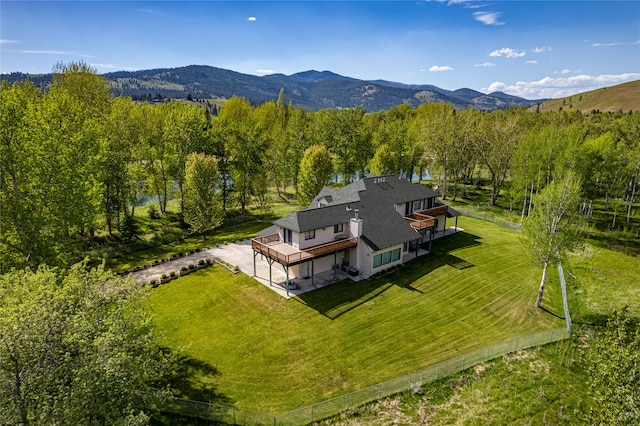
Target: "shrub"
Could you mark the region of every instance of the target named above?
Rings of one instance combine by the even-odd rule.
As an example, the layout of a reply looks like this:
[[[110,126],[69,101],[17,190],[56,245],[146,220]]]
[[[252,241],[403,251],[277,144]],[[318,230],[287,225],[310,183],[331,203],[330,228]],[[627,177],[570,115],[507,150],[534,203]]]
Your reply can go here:
[[[205,263],[204,259],[200,259],[198,262],[198,265],[202,266],[202,265],[206,264]]]
[[[185,271],[189,269],[185,266],[182,266],[181,269],[181,271]]]
[[[236,272],[239,272],[240,270],[238,266],[236,266],[238,265],[234,266],[233,270]]]
[[[189,269],[193,270],[193,268],[194,270],[196,266],[195,265],[195,264],[190,264],[189,267]]]
[[[167,274],[162,274],[162,278],[165,279],[167,278]]]
[[[148,210],[148,214],[150,219],[159,219],[160,217],[160,213],[156,210],[154,206],[151,206]]]
[[[154,285],[156,284],[156,280],[150,280],[149,283],[150,285]]]
[[[212,260],[209,258],[206,259],[206,264],[209,265],[212,263]]]
[[[171,271],[170,274],[171,277],[175,277],[176,275],[175,271]]]
[[[197,253],[201,252],[200,251],[200,248],[196,248],[195,251]]]

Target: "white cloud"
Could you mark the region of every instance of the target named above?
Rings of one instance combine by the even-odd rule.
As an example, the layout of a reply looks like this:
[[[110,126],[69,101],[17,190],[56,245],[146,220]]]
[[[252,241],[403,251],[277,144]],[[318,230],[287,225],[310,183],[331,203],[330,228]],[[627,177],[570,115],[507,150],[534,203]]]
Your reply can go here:
[[[253,22],[257,21],[257,18],[252,16],[250,17],[248,17],[247,20]]]
[[[640,45],[640,40],[638,40],[632,43],[630,44],[635,45]]]
[[[453,71],[453,68],[449,66],[436,66],[434,65],[427,70],[430,72],[436,72],[449,71]]]
[[[479,21],[485,25],[504,25],[504,22],[498,21],[501,14],[500,12],[475,12],[473,15],[475,20]]]
[[[95,56],[80,53],[71,51],[53,50],[23,50],[19,53],[28,54],[50,55],[67,56],[74,56],[86,58],[95,58]]]
[[[274,70],[270,69],[257,69],[256,72],[257,74],[262,75],[274,74],[275,72]]]
[[[540,80],[528,82],[520,81],[512,85],[508,85],[503,82],[494,82],[487,88],[482,90],[488,93],[496,91],[502,91],[509,94],[530,99],[555,98],[564,97],[587,91],[595,90],[600,88],[619,84],[640,79],[640,73],[624,73],[616,75],[600,75],[594,76],[581,74],[575,76],[554,78],[547,76]]]
[[[516,58],[520,57],[525,56],[525,52],[521,52],[517,50],[509,48],[500,48],[502,49],[495,50],[490,53],[489,56],[494,57],[500,57],[504,56],[508,58]]]
[[[476,64],[473,66],[478,67],[495,67],[495,64],[491,62],[485,62],[480,64]]]
[[[619,42],[615,42],[613,43],[594,43],[590,45],[593,47],[606,47],[619,46],[624,44]]]
[[[542,53],[547,51],[551,51],[553,49],[550,47],[535,47],[535,48],[531,50],[535,53]]]
[[[12,44],[19,43],[19,41],[15,40],[4,39],[0,39],[0,45],[7,44]]]
[[[564,69],[559,72],[561,74],[567,74],[571,73],[571,70],[568,69]]]
[[[538,64],[538,61],[536,60],[527,60],[526,63],[529,64]]]
[[[91,63],[90,66],[92,67],[104,69],[113,69],[116,67],[112,64],[93,63]]]

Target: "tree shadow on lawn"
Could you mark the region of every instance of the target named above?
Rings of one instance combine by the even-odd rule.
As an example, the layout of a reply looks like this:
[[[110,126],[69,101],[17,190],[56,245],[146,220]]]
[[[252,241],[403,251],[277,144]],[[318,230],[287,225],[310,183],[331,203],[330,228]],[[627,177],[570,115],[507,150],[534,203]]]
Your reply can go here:
[[[449,253],[455,250],[480,245],[480,237],[466,232],[461,232],[444,239],[433,242],[432,253],[409,261],[401,268],[391,273],[378,278],[368,279],[357,282],[345,280],[327,287],[301,294],[293,299],[315,310],[324,316],[333,320],[377,297],[393,286],[397,286],[409,290],[424,293],[412,285],[420,278],[445,265],[460,269],[464,269],[475,265]],[[422,248],[428,248],[428,243],[424,243]]]
[[[178,360],[174,379],[171,383],[173,389],[177,390],[177,395],[185,399],[223,405],[233,405],[234,401],[224,394],[216,391],[216,387],[210,382],[221,373],[213,366],[205,362],[189,356],[183,356]]]

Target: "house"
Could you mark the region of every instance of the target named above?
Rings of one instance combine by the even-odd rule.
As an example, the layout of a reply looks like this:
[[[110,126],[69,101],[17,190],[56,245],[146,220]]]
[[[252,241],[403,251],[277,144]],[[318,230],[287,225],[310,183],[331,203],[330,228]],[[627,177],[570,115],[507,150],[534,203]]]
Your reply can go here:
[[[429,251],[434,237],[446,230],[446,218],[456,217],[456,230],[458,212],[436,200],[437,193],[425,185],[412,183],[396,175],[388,175],[364,178],[341,188],[324,187],[307,208],[277,220],[252,241],[254,260],[254,276],[256,255],[260,255],[266,258],[270,268],[273,263],[279,263],[285,269],[287,289],[290,279],[296,277],[313,279],[315,274],[327,271],[342,269],[351,275],[365,278],[417,256],[420,244],[429,242]]]

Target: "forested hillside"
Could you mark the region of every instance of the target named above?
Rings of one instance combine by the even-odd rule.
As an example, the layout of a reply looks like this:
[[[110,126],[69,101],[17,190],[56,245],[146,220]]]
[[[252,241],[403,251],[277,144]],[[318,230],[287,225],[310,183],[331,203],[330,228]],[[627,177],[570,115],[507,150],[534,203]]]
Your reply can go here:
[[[243,214],[253,202],[268,202],[269,196],[285,196],[284,189],[296,188],[305,151],[314,144],[327,152],[331,160],[328,180],[340,185],[368,174],[396,173],[411,179],[427,170],[444,198],[464,196],[459,185],[476,183],[480,173],[489,178],[492,190],[487,204],[499,204],[527,214],[532,196],[570,171],[581,178],[582,204],[586,209],[594,198],[603,197],[617,224],[628,222],[640,175],[640,113],[585,115],[569,111],[538,113],[517,109],[483,112],[472,109],[458,111],[448,104],[401,105],[378,113],[367,113],[361,108],[330,109],[311,111],[289,105],[283,94],[256,107],[243,98],[232,97],[214,118],[203,108],[176,101],[155,105],[112,96],[107,80],[81,65],[68,67],[65,72],[57,75],[50,91],[39,91],[30,81],[1,85],[1,213],[0,263],[2,270],[44,263],[65,265],[80,258],[84,250],[100,241],[99,237],[132,238],[135,233],[134,209],[150,200],[158,200],[162,215],[169,199],[178,199],[185,210],[198,201],[191,198],[207,192],[185,191],[199,181],[186,170],[189,154],[200,153],[215,160],[215,199],[210,203],[225,214]],[[219,217],[213,210],[197,220]]]
[[[445,102],[459,109],[465,109],[470,105],[477,109],[491,110],[517,106],[526,108],[543,100],[528,100],[498,92],[486,94],[468,89],[451,91],[428,85],[408,85],[381,80],[365,81],[343,76],[327,71],[308,71],[290,75],[276,74],[260,77],[208,66],[192,65],[178,68],[112,72],[103,75],[109,82],[112,91],[116,96],[123,95],[138,100],[147,100],[167,98],[176,99],[228,99],[234,96],[242,97],[257,105],[277,97],[280,89],[284,89],[287,103],[291,102],[294,106],[312,110],[328,108],[361,107],[368,111],[385,110],[401,104],[408,104],[415,107],[423,103]],[[11,83],[19,81],[30,80],[39,87],[49,87],[52,75],[34,75],[13,73],[2,77]]]

